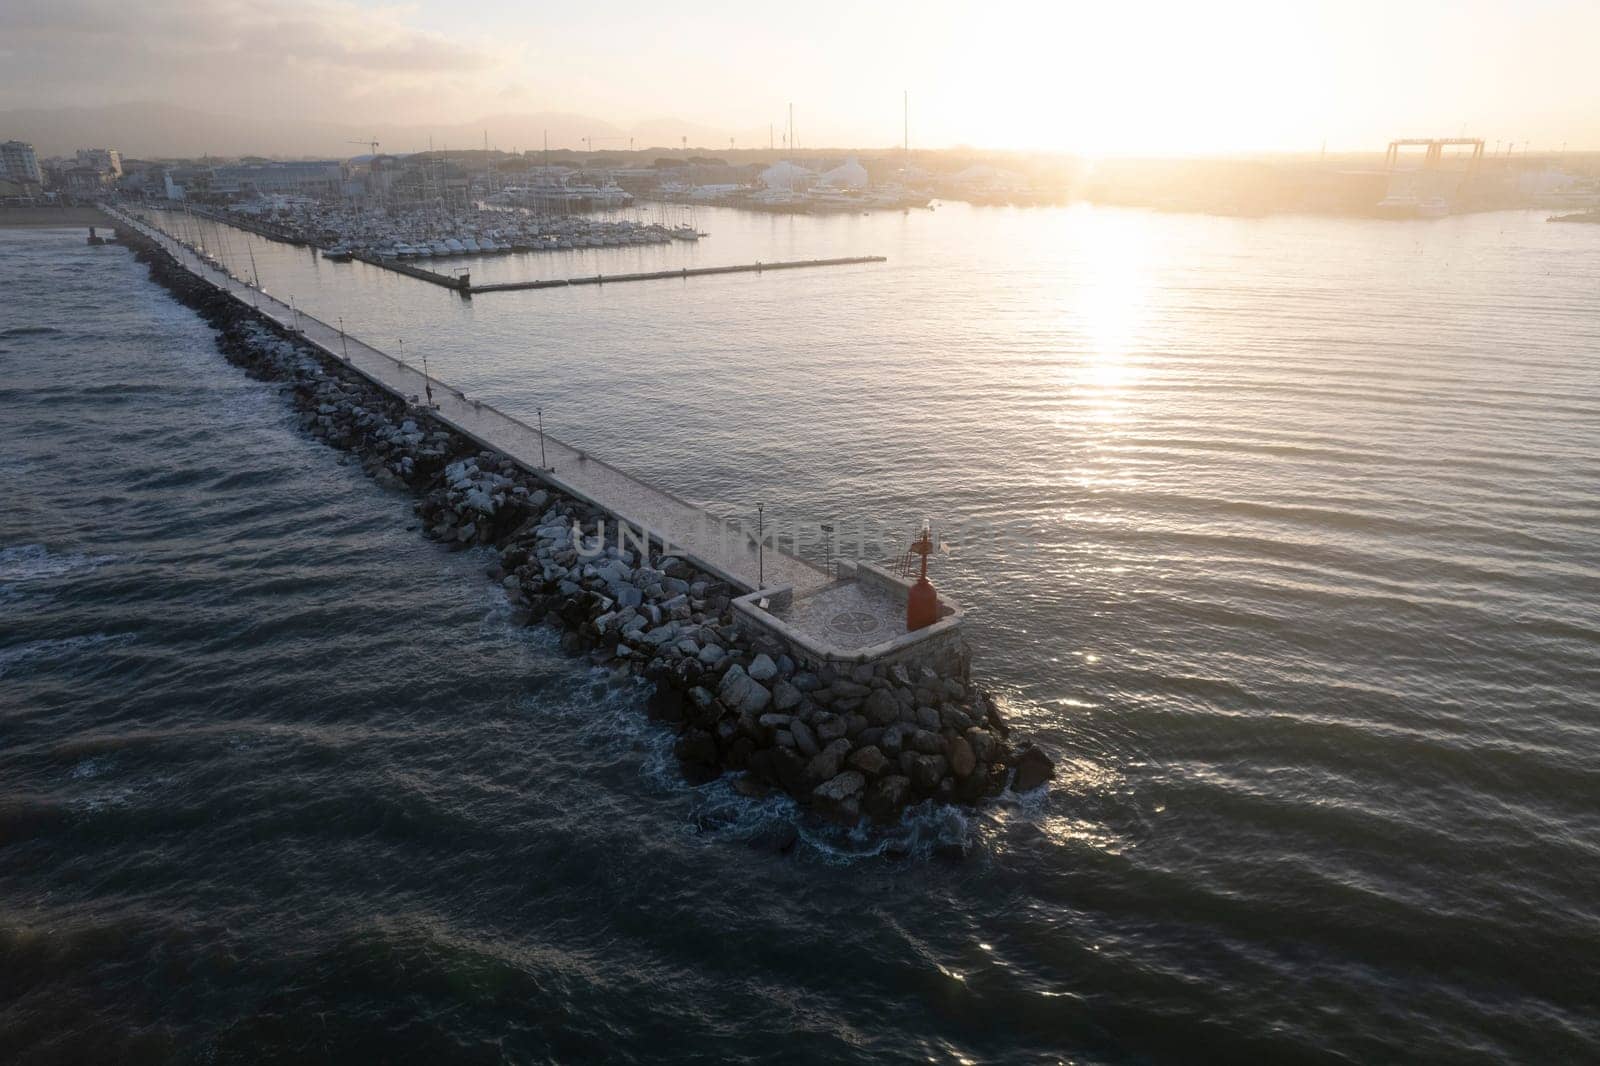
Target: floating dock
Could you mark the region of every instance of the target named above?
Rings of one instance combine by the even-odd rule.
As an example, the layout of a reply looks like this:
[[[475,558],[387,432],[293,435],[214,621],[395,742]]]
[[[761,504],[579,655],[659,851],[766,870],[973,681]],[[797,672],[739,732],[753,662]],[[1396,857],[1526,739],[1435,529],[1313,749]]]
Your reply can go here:
[[[760,273],[769,271],[864,264],[886,262],[886,256],[858,256],[823,259],[800,260],[707,267],[687,267],[674,270],[575,277],[567,279],[498,283],[462,287],[463,291],[475,294],[492,292],[674,279],[723,274],[746,273]]]
[[[358,253],[352,253],[350,258],[378,267],[394,271],[413,278],[462,292],[470,292],[470,276],[466,271],[456,275],[449,275],[427,270],[407,264]]]

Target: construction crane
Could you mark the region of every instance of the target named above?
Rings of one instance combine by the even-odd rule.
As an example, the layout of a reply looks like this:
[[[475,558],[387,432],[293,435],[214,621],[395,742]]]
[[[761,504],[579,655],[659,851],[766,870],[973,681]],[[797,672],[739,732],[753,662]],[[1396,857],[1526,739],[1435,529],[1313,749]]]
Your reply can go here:
[[[358,144],[371,149],[368,161],[370,174],[368,186],[381,211],[383,207],[382,189],[378,185],[376,177],[379,142],[375,137],[369,141],[347,141],[348,144]]]

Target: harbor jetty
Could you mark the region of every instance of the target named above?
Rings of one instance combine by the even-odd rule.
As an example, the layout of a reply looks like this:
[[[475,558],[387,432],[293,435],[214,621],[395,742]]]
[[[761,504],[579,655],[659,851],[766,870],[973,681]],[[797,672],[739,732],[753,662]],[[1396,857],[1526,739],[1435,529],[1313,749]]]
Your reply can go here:
[[[473,294],[506,291],[675,279],[724,274],[748,273],[886,262],[886,256],[859,256],[823,259],[802,260],[677,269],[660,271],[586,276],[563,279],[499,283],[475,286],[463,284],[462,289]]]
[[[501,584],[519,618],[560,628],[562,648],[623,679],[637,675],[654,683],[649,712],[678,733],[674,751],[693,782],[732,773],[735,787],[752,796],[780,789],[820,816],[843,824],[896,820],[907,806],[924,802],[975,803],[1008,789],[1040,788],[1054,772],[1046,753],[1012,735],[994,700],[971,680],[958,606],[945,604],[935,624],[908,633],[883,624],[882,614],[904,611],[910,583],[869,563],[849,566],[837,577],[712,519],[701,510],[537,432],[227,276],[158,231],[118,213],[119,232],[160,283],[214,326],[222,353],[254,376],[279,382],[311,436],[360,457],[364,471],[384,486],[411,493],[426,536],[453,549],[477,548],[493,552],[486,575]]]
[[[393,271],[432,284],[464,292],[470,291],[470,276],[467,271],[456,274],[444,274],[391,259],[385,260],[363,253],[350,253],[349,258],[361,261],[370,265]]]
[[[472,285],[469,272],[444,274],[390,259],[385,261],[365,254],[353,254],[351,258],[471,296],[485,293],[676,279],[725,274],[748,273],[887,262],[884,256],[863,256],[731,265],[605,275],[598,274],[561,279],[535,280]]]

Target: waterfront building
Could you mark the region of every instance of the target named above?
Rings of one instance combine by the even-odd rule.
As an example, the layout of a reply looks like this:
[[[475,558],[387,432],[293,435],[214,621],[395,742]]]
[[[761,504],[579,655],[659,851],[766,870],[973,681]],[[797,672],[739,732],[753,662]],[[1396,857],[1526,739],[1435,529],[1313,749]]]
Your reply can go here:
[[[76,154],[77,163],[81,167],[88,167],[109,176],[112,181],[122,176],[123,171],[120,151],[116,149],[87,148],[78,150]]]
[[[281,162],[245,163],[214,167],[211,172],[210,188],[213,193],[224,195],[261,196],[276,194],[296,194],[316,196],[334,196],[340,193],[346,180],[345,167],[339,161],[309,161],[305,162]]]
[[[107,171],[101,170],[93,166],[79,164],[64,168],[59,174],[60,184],[70,191],[84,195],[88,195],[103,191],[115,183],[115,177]]]
[[[43,179],[37,156],[32,144],[16,140],[9,140],[0,145],[0,178],[19,184],[42,184]]]

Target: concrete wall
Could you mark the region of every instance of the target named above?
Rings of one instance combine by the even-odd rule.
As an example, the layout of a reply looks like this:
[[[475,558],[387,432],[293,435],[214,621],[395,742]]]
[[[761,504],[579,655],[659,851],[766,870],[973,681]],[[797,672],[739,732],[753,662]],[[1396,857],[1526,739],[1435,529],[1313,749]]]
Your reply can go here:
[[[910,589],[916,584],[913,580],[901,577],[875,564],[865,561],[839,560],[841,576],[853,574],[855,580],[883,592],[903,604],[908,601]],[[940,619],[959,613],[960,609],[955,603],[940,596],[938,602]]]
[[[733,600],[736,625],[754,641],[769,641],[796,661],[814,670],[824,665],[838,667],[865,663],[904,664],[910,667],[925,667],[940,675],[966,679],[970,669],[970,650],[965,643],[961,610],[954,602],[941,600],[941,619],[933,625],[863,649],[842,649],[828,645],[792,627],[770,611],[784,609],[792,600],[792,589],[786,587],[759,590]],[[897,588],[902,602],[911,583],[870,564],[843,564],[843,580],[862,580],[892,592]],[[769,610],[760,605],[766,599]]]

